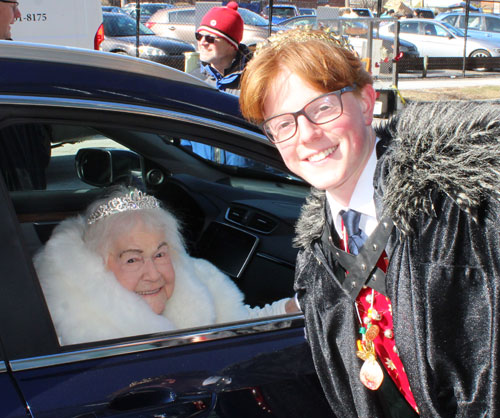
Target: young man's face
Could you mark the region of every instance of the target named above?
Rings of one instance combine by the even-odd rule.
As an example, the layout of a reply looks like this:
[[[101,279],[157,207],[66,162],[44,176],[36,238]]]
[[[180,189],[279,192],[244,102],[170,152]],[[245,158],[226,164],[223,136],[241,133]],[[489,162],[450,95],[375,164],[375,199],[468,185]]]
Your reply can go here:
[[[21,16],[19,8],[17,6],[17,1],[8,2],[0,1],[0,39],[4,40],[11,38],[11,26],[14,22],[16,18],[20,18]]]
[[[224,59],[229,56],[234,57],[236,51],[234,47],[227,41],[223,38],[214,36],[207,32],[203,30],[199,32],[203,36],[197,43],[201,61],[211,64],[217,64],[220,60]],[[215,41],[212,43],[207,42],[206,34],[210,37],[215,38]]]
[[[337,200],[347,205],[358,180],[372,152],[375,141],[375,135],[371,126],[375,96],[373,87],[369,85],[362,89],[361,96],[357,96],[352,92],[343,93],[341,97],[343,108],[343,114],[333,121],[320,125],[313,124],[303,114],[297,117],[297,132],[289,139],[276,145],[287,166],[292,172],[301,177],[315,187],[327,191]],[[313,88],[302,79],[284,68],[274,81],[264,105],[264,119],[284,113],[299,111],[307,104],[325,92]]]

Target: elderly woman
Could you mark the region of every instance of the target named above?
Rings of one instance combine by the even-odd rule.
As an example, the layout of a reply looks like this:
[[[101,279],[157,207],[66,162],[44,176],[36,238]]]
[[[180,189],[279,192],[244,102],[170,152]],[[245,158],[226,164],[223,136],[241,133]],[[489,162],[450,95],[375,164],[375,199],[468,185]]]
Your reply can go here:
[[[158,200],[137,190],[121,189],[109,197],[91,205],[86,215],[66,220],[58,226],[44,248],[35,258],[35,264],[56,330],[63,345],[152,333],[293,312],[298,310],[293,299],[284,299],[262,308],[243,305],[243,295],[231,279],[206,260],[192,258],[186,252],[176,219],[168,212],[161,208]]]

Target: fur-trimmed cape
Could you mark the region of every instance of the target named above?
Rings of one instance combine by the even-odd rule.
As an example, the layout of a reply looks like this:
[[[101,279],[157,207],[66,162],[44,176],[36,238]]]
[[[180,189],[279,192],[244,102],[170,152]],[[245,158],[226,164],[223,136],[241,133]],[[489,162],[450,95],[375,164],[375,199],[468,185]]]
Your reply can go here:
[[[436,193],[444,193],[459,205],[463,210],[476,216],[475,212],[485,198],[500,200],[500,103],[455,102],[437,102],[424,104],[414,103],[376,129],[384,154],[384,160],[379,162],[378,169],[379,177],[375,184],[380,217],[387,214],[402,233],[411,232],[411,220],[423,213],[433,215],[432,195]],[[324,222],[323,204],[325,200],[324,191],[313,190],[301,212],[306,216],[301,216],[296,226],[296,237],[293,243],[298,247],[304,247],[320,236]]]
[[[392,309],[395,342],[421,416],[426,418],[453,417],[500,417],[500,310],[500,104],[490,103],[439,102],[409,106],[378,130],[377,163],[374,179],[374,197],[378,216],[389,215],[396,226],[385,248],[389,261],[385,282]],[[307,333],[317,373],[326,396],[336,416],[344,418],[402,416],[388,410],[398,406],[383,392],[367,390],[360,382],[359,375],[362,362],[356,356],[356,342],[360,325],[352,298],[343,288],[345,270],[329,256],[332,246],[325,248],[321,236],[325,223],[325,191],[313,190],[304,207],[297,228],[296,244],[299,248],[296,266],[295,288],[305,317]],[[339,246],[339,237],[332,233],[332,244]]]
[[[107,271],[101,256],[87,248],[82,239],[85,223],[81,216],[63,221],[56,229],[44,248],[35,257],[35,265],[51,316],[62,345],[80,343],[161,332],[184,328],[188,328],[265,316],[285,314],[285,299],[263,307],[251,308],[243,303],[244,296],[231,279],[206,260],[191,258],[183,248],[176,250],[181,253],[172,259],[176,278],[173,295],[167,302],[164,312],[160,315],[155,314],[140,296],[123,288],[111,272]]]

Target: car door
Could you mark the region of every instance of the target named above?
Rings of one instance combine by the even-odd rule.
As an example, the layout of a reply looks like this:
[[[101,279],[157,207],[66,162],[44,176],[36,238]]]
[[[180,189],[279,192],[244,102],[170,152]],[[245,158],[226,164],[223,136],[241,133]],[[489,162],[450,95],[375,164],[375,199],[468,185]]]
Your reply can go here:
[[[413,43],[417,46],[420,56],[439,57],[452,57],[461,56],[463,51],[463,41],[462,43],[448,31],[444,27],[433,22],[413,21],[406,21],[401,23],[401,28],[400,37],[403,39]],[[461,45],[462,50],[459,49]]]
[[[423,54],[432,57],[454,57],[461,56],[463,52],[463,40],[461,41],[450,33],[446,28],[433,22],[420,22],[420,29],[424,39],[423,44]]]
[[[485,17],[484,15],[485,25],[485,30],[491,32],[495,32],[500,33],[500,16],[490,16],[486,15]]]
[[[181,9],[174,11],[168,11],[168,23],[165,24],[166,30],[164,36],[168,36],[188,42],[196,46],[195,33],[195,9],[188,8],[190,9]]]
[[[12,405],[3,403],[0,407],[6,417],[21,417],[28,411],[34,417],[212,417],[279,417],[330,416],[330,410],[321,392],[304,335],[302,315],[292,315],[186,329],[168,333],[134,336],[115,340],[92,342],[76,345],[61,345],[31,260],[32,250],[26,227],[35,227],[37,237],[49,236],[53,224],[76,213],[93,195],[95,188],[76,184],[71,175],[74,165],[63,151],[57,169],[44,179],[46,185],[6,190],[6,170],[0,179],[2,236],[7,237],[0,244],[6,267],[0,282],[2,324],[1,336],[5,352],[5,364],[8,372],[0,373],[4,384],[10,378],[25,405],[24,411],[13,396]],[[143,153],[142,157],[162,168],[162,157],[146,143],[178,146],[171,135],[195,137],[205,134],[205,140],[219,147],[234,141],[232,151],[243,152],[249,133],[228,124],[197,120],[177,112],[171,115],[163,110],[117,103],[86,103],[67,99],[33,97],[26,101],[3,97],[0,101],[0,130],[17,129],[21,126],[43,126],[40,132],[51,132],[51,160],[63,142],[78,147],[82,143],[100,141],[118,132],[121,144]],[[277,257],[264,256],[270,250],[262,247],[257,265],[273,263],[275,272],[291,269]],[[206,200],[212,191],[203,191],[202,183],[196,179],[196,187],[185,182],[183,186],[201,200]],[[45,158],[44,147],[40,147],[40,155],[29,155],[36,167]],[[266,244],[272,248],[274,240],[283,253],[282,237],[278,233]],[[4,135],[4,144],[11,144],[24,136]],[[245,203],[243,196],[253,196],[243,189],[238,191],[240,209]],[[286,212],[294,200],[284,199],[279,212]],[[156,182],[159,174],[148,166],[146,170]],[[166,174],[177,185],[184,177]],[[204,160],[204,173],[216,173]],[[13,386],[6,384],[3,393],[14,392]],[[213,191],[227,187],[216,182]],[[258,149],[260,144],[249,142],[250,148]],[[263,201],[263,205],[272,206],[273,201]],[[177,156],[181,150],[176,148],[172,155]],[[224,214],[215,220],[224,221]],[[191,192],[200,186],[201,192]],[[270,282],[269,274],[262,278]],[[36,178],[38,171],[30,170]]]

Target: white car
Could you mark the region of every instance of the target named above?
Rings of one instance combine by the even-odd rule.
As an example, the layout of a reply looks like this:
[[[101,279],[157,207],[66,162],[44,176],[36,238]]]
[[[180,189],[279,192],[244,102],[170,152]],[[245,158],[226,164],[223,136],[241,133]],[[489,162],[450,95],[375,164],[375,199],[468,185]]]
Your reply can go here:
[[[413,18],[400,20],[400,38],[416,45],[419,52],[420,56],[437,57],[462,57],[464,50],[464,32],[444,22],[432,19],[418,19]],[[488,39],[481,39],[470,33],[467,38],[466,47],[466,57],[500,57],[500,42],[496,42]],[[396,24],[392,22],[380,27],[380,34],[394,34]]]

